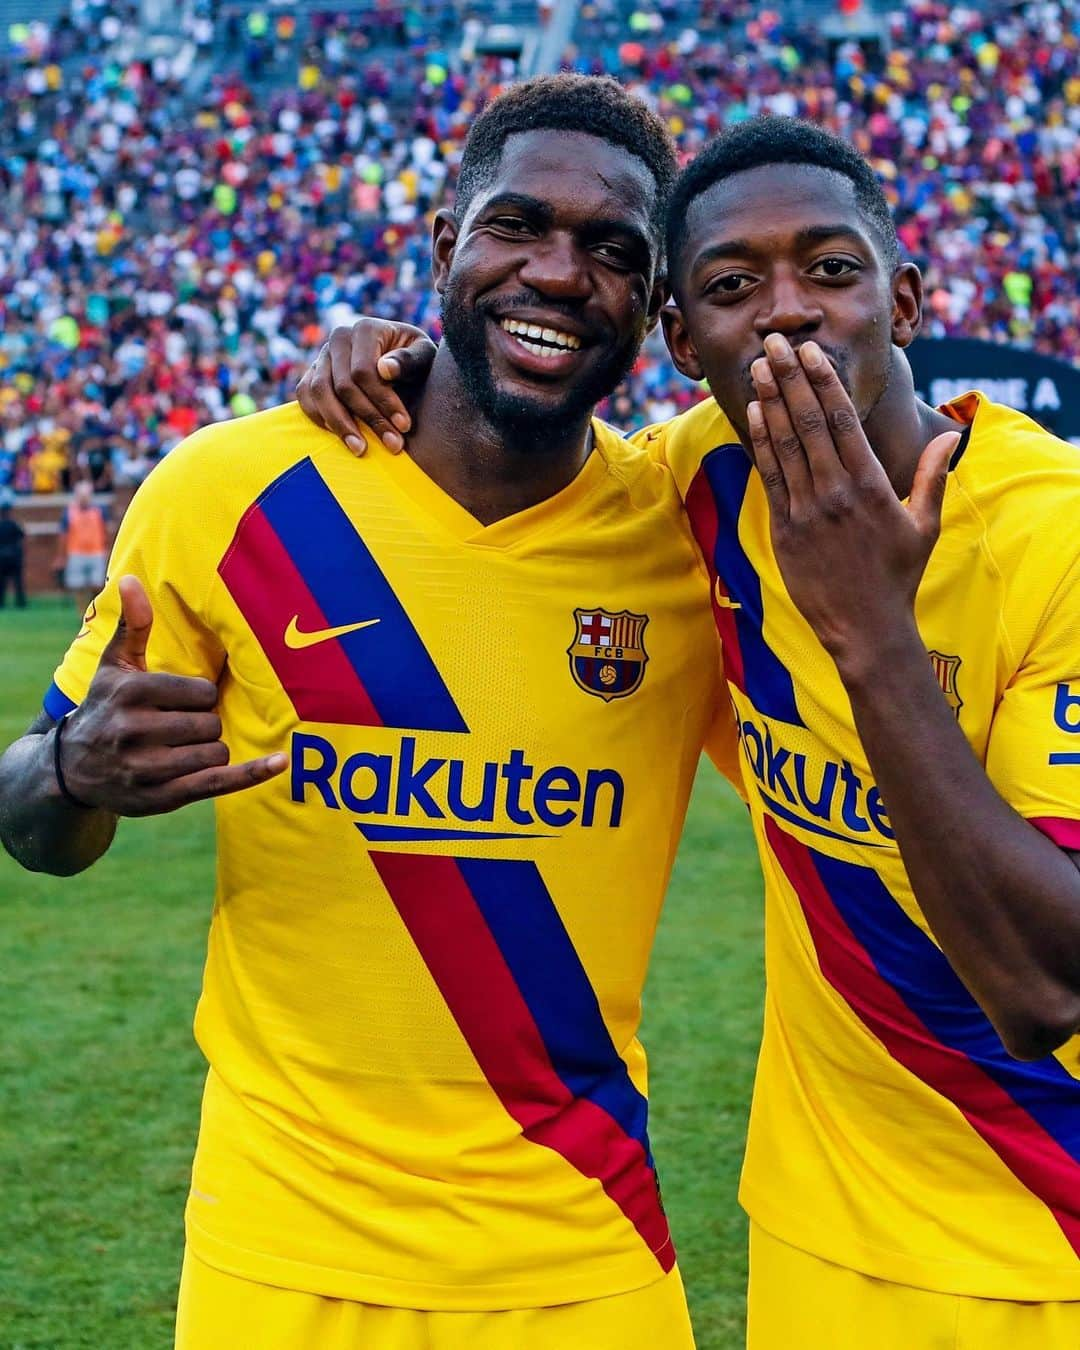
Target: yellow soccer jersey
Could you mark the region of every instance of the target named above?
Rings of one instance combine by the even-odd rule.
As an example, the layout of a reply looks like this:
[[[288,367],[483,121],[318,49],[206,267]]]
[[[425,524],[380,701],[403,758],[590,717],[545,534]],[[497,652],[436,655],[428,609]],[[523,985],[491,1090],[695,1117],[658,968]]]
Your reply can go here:
[[[643,436],[673,468],[713,578],[713,603],[742,744],[743,773],[765,877],[767,1002],[741,1197],[751,1216],[770,1233],[823,1258],[892,1281],[960,1294],[1016,1300],[1080,1300],[1080,1037],[1037,1064],[1015,1062],[938,948],[913,897],[880,794],[873,782],[836,668],[786,594],[771,548],[767,498],[730,425],[711,401]],[[941,535],[918,595],[917,622],[942,690],[995,786],[1017,811],[1065,847],[1080,849],[1080,455],[1019,414],[971,394],[945,409],[971,430],[949,477]]]
[[[279,779],[217,802],[217,891],[195,1033],[210,1065],[186,1221],[190,1246],[205,1263],[252,1280],[351,1300],[430,1309],[504,1309],[592,1299],[650,1284],[675,1261],[647,1136],[646,1061],[636,1037],[645,971],[701,745],[716,704],[720,670],[705,573],[668,470],[597,423],[596,447],[577,479],[553,499],[484,528],[413,463],[375,443],[359,462],[292,405],[199,432],[155,469],[127,513],[94,615],[60,667],[47,707],[57,714],[83,697],[117,618],[116,578],[130,571],[143,581],[154,607],[149,667],[218,680],[224,737],[236,761],[286,748],[292,767]]]

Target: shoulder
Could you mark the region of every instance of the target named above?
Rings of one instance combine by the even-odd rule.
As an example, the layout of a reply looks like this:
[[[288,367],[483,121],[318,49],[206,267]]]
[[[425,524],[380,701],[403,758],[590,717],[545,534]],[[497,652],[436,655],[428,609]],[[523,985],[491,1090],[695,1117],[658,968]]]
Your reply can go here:
[[[1058,438],[1021,413],[973,394],[958,401],[972,429],[970,440],[953,474],[967,509],[977,517],[984,551],[993,567],[1000,573],[1012,614],[1033,623],[1057,593],[1065,578],[1076,578],[1080,557],[1080,449]]]
[[[337,454],[347,458],[350,452],[330,433],[319,428],[306,417],[295,402],[252,415],[206,426],[189,435],[158,464],[139,487],[131,506],[141,511],[167,508],[174,511],[242,512],[276,479],[303,460]]]
[[[630,504],[638,510],[655,509],[677,511],[681,505],[674,478],[668,466],[641,437],[640,432],[629,438],[597,419],[593,419],[595,450],[606,466],[608,490],[628,498]]]
[[[680,495],[685,499],[705,459],[716,449],[738,443],[738,433],[711,396],[674,419],[648,427],[635,434],[635,442],[647,448],[652,456],[667,466],[672,473]]]
[[[1080,517],[1080,449],[1056,437],[1022,413],[972,393],[950,406],[959,410],[972,427],[969,442],[955,470],[956,483],[983,522],[992,546],[1010,553],[1043,543],[1058,557],[1066,550],[1080,551],[1075,523]],[[1049,539],[1045,534],[1060,527],[1065,532]]]

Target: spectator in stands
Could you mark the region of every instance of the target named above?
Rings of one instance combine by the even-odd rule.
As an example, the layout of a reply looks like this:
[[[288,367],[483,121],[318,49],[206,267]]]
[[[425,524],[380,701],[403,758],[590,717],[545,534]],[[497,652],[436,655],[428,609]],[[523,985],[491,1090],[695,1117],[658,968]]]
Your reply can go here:
[[[68,467],[44,438],[55,427],[67,431],[76,462],[98,425],[109,447],[135,439],[153,460],[197,426],[286,399],[330,328],[362,312],[400,318],[439,331],[423,268],[429,221],[455,176],[465,132],[509,72],[498,58],[470,57],[471,45],[504,0],[430,0],[294,19],[259,9],[221,15],[218,41],[206,38],[212,8],[201,0],[189,22],[207,78],[191,81],[178,58],[121,59],[107,46],[133,19],[124,0],[78,1],[69,26],[23,25],[0,66],[0,474],[21,490],[57,490]],[[981,337],[1080,360],[1080,10],[1062,0],[1020,6],[913,0],[890,15],[887,51],[876,54],[850,42],[833,52],[818,29],[747,0],[584,0],[566,65],[582,71],[613,71],[666,119],[687,156],[724,126],[760,112],[805,116],[853,141],[882,174],[905,249],[927,278],[927,333]],[[622,426],[686,408],[702,395],[647,346],[625,385],[630,407],[606,411]]]
[[[108,531],[104,509],[93,501],[93,485],[88,479],[82,479],[75,486],[73,496],[60,521],[60,540],[64,569],[64,587],[72,593],[78,612],[85,612],[93,598],[104,584],[108,552]]]
[[[24,608],[26,604],[24,581],[24,529],[12,516],[13,495],[5,491],[4,495],[0,496],[0,609],[5,606],[8,587],[12,585],[15,607]]]

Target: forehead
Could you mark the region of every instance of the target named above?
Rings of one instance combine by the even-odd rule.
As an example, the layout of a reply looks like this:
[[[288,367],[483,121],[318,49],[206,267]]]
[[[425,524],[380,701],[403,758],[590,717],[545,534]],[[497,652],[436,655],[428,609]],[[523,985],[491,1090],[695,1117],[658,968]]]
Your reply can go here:
[[[522,193],[544,202],[557,212],[568,211],[583,215],[619,216],[647,220],[655,200],[656,185],[646,164],[627,150],[589,133],[538,130],[513,134],[506,139],[495,174],[476,199],[471,214],[492,197],[506,193]]]
[[[727,240],[740,240],[763,252],[788,246],[801,232],[818,226],[843,224],[860,232],[872,248],[873,237],[856,199],[855,186],[844,174],[817,166],[776,164],[739,172],[708,188],[691,202],[687,214],[687,230],[684,256],[688,264],[703,249]]]

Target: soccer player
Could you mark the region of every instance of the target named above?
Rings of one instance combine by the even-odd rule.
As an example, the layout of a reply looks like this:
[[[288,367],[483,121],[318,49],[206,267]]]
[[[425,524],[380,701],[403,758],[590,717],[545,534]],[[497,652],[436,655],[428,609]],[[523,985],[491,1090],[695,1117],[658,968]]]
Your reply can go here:
[[[935,410],[917,400],[902,351],[919,332],[922,296],[918,269],[901,261],[887,205],[871,169],[848,145],[805,123],[767,118],[726,132],[683,172],[669,209],[669,262],[677,307],[663,314],[669,348],[683,373],[708,380],[714,400],[640,436],[674,471],[711,574],[727,684],[739,720],[744,779],[766,880],[766,1016],[740,1197],[751,1217],[749,1343],[753,1350],[999,1350],[1059,1350],[1080,1345],[1080,679],[1080,457],[1025,417],[973,393]],[[362,397],[397,413],[369,369]],[[383,353],[407,337],[381,334]]]
[[[693,1341],[648,1139],[645,1057],[636,1035],[649,952],[695,769],[719,693],[717,643],[708,608],[708,582],[668,470],[591,418],[593,404],[623,378],[663,300],[663,212],[676,164],[664,125],[613,82],[562,76],[518,86],[478,118],[465,149],[455,210],[438,213],[433,271],[448,334],[419,406],[410,456],[394,457],[376,443],[360,462],[292,405],[196,433],[147,478],[122,524],[109,583],[57,672],[44,714],[0,762],[0,836],[24,865],[63,874],[85,868],[107,849],[119,816],[164,811],[200,796],[217,796],[218,887],[195,1033],[210,1063],[189,1203],[176,1343],[187,1350],[246,1345],[315,1350],[542,1350],[610,1346],[686,1350]]]

